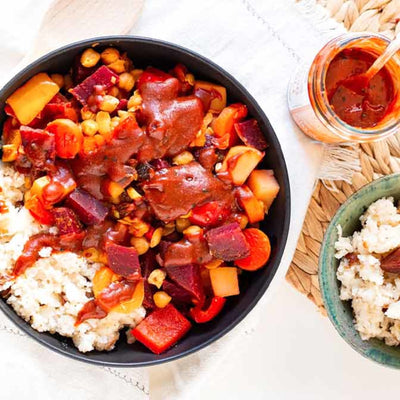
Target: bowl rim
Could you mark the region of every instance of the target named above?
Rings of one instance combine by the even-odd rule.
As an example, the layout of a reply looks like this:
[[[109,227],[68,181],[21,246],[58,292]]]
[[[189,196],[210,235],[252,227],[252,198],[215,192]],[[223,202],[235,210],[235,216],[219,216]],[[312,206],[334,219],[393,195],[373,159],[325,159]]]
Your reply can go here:
[[[15,311],[6,306],[4,302],[0,300],[0,309],[16,326],[29,336],[41,344],[55,352],[79,361],[91,364],[110,367],[143,367],[161,364],[185,357],[202,349],[221,338],[239,324],[252,310],[264,294],[274,278],[281,263],[287,242],[291,216],[291,207],[290,184],[286,161],[279,140],[266,115],[258,103],[243,85],[227,71],[206,57],[185,47],[166,41],[149,37],[130,35],[104,35],[72,42],[51,51],[32,61],[10,79],[0,90],[0,97],[23,76],[35,67],[74,48],[86,45],[91,47],[95,44],[100,46],[111,41],[116,45],[127,41],[139,43],[152,44],[188,55],[201,62],[206,63],[233,83],[245,96],[247,101],[251,103],[259,117],[272,133],[273,150],[278,153],[278,157],[281,161],[281,173],[285,188],[283,227],[281,239],[281,245],[276,254],[276,259],[269,278],[265,281],[258,293],[251,301],[243,312],[239,314],[234,318],[222,329],[218,333],[202,343],[177,354],[161,359],[157,359],[141,362],[111,362],[89,358],[90,352],[74,354],[66,350],[57,347],[46,341],[42,335],[35,336],[35,332],[29,331],[21,322],[25,322]]]
[[[324,235],[321,247],[318,265],[318,277],[323,303],[330,321],[339,335],[352,349],[365,358],[385,367],[396,369],[400,369],[400,360],[391,355],[384,361],[382,357],[378,357],[379,351],[375,352],[367,353],[364,349],[360,348],[350,341],[340,327],[338,321],[334,316],[330,303],[333,303],[331,296],[331,292],[324,276],[328,267],[324,262],[329,247],[334,245],[328,241],[328,237],[333,231],[337,229],[338,221],[346,208],[353,202],[358,200],[373,187],[382,182],[394,180],[400,178],[400,172],[383,176],[368,183],[355,192],[339,207],[327,228]],[[374,339],[380,341],[384,346],[388,346],[381,339]],[[355,328],[353,323],[353,327],[358,336],[360,334]],[[367,208],[371,204],[362,204]],[[380,196],[375,201],[386,196]],[[345,300],[339,300],[344,304]],[[373,338],[366,341],[373,340]],[[361,217],[362,214],[357,217]]]

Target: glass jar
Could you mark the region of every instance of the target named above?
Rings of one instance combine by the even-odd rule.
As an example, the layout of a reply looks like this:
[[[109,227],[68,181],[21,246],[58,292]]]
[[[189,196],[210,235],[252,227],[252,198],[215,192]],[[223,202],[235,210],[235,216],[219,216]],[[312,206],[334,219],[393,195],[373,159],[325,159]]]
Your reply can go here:
[[[290,82],[288,92],[288,103],[291,116],[303,132],[310,137],[318,141],[330,143],[369,142],[379,140],[395,134],[400,128],[400,97],[399,93],[400,83],[400,52],[393,56],[385,66],[393,81],[393,105],[390,110],[378,124],[371,128],[357,128],[346,123],[337,116],[329,103],[325,87],[325,81],[328,68],[334,57],[344,49],[357,48],[369,53],[376,58],[381,54],[390,42],[388,38],[382,35],[367,33],[358,33],[356,34],[345,34],[331,40],[321,49],[310,65],[305,64],[299,67]]]

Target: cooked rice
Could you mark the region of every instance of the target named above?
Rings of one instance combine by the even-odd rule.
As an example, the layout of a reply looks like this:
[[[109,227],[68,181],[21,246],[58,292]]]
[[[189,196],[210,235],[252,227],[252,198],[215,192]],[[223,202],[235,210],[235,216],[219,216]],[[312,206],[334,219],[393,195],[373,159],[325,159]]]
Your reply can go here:
[[[25,273],[13,280],[8,278],[17,259],[22,253],[24,245],[31,235],[48,231],[56,233],[54,228],[48,229],[35,221],[26,208],[16,205],[23,199],[25,179],[23,174],[17,172],[12,168],[0,163],[0,199],[6,206],[8,211],[0,215],[0,290],[8,289],[9,296],[7,301],[21,317],[30,323],[33,328],[40,332],[57,333],[67,337],[71,337],[76,347],[83,352],[95,350],[111,350],[119,337],[119,331],[124,327],[134,327],[145,317],[145,310],[142,306],[129,314],[110,312],[104,319],[90,319],[75,327],[76,316],[86,302],[93,298],[92,281],[95,271],[104,264],[90,262],[85,258],[70,252],[52,254],[52,248],[45,247],[40,250],[39,258],[32,267],[28,268]]]
[[[390,197],[380,199],[373,203],[360,218],[362,229],[353,233],[351,237],[343,237],[341,227],[338,225],[339,238],[335,244],[336,257],[341,260],[337,272],[337,278],[341,283],[340,296],[341,300],[351,300],[355,319],[355,326],[364,341],[374,337],[384,340],[387,344],[392,346],[400,344],[400,279],[399,275],[386,273],[380,268],[380,260],[389,252],[400,246],[400,214],[394,203],[394,199]],[[357,256],[354,262],[350,262],[345,256],[353,252]]]

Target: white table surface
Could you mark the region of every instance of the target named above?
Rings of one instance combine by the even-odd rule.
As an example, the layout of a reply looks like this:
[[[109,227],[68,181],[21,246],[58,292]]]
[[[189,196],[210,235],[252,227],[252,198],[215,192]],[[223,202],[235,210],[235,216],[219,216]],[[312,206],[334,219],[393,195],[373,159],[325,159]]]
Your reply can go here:
[[[248,342],[244,351],[234,353],[219,373],[212,377],[198,394],[198,399],[220,399],[225,397],[231,399],[303,399],[353,399],[361,396],[366,400],[398,393],[398,372],[381,367],[365,360],[351,349],[336,333],[327,318],[322,317],[311,302],[288,285],[283,279],[285,271],[281,269],[276,280],[259,327]],[[22,9],[17,2],[3,2],[0,6],[0,56],[7,53],[7,43],[18,35],[19,16],[26,15],[26,10]],[[34,376],[24,377],[23,368],[13,368],[2,362],[0,357],[0,386],[13,385],[16,399],[32,399],[27,384]],[[305,174],[296,167],[296,154],[288,158],[289,168],[293,173],[291,184],[295,194],[303,188],[311,194],[313,170]],[[139,33],[150,35],[158,31],[145,23],[145,17],[151,15],[151,7],[160,4],[156,1],[148,1],[142,19],[139,24]],[[292,230],[296,232],[300,229],[302,222],[302,211],[308,201],[304,196],[298,205],[294,197],[296,217],[292,222]],[[160,383],[157,379],[162,375],[154,368],[151,372],[152,399],[162,399],[163,395],[159,391]],[[25,25],[24,30],[34,32],[36,19],[43,11],[41,5],[29,11],[29,26]],[[45,400],[57,398],[57,393],[48,391],[44,386],[40,398]],[[291,234],[288,244],[288,249],[294,249],[296,244],[296,235]],[[13,65],[18,58],[18,51],[13,59],[7,58],[3,60],[3,65]],[[29,47],[29,41],[25,41],[18,49],[21,53]],[[51,359],[47,350],[42,352],[43,362]],[[79,398],[84,400],[88,398],[83,387]],[[282,117],[278,111],[270,120],[278,119]],[[168,365],[157,368],[168,369]],[[309,146],[305,143],[304,150]],[[287,146],[286,152],[291,152]]]

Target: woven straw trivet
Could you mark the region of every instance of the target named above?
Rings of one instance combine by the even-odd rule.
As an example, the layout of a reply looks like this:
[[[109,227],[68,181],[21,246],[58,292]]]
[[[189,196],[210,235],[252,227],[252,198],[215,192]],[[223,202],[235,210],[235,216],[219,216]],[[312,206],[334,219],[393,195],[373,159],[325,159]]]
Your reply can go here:
[[[287,281],[316,304],[320,311],[325,314],[320,292],[318,280],[318,259],[320,248],[324,233],[329,223],[339,206],[354,192],[369,182],[381,176],[400,171],[400,133],[395,136],[383,141],[370,144],[362,144],[358,146],[360,161],[362,170],[354,174],[352,184],[341,181],[335,181],[337,190],[330,189],[331,186],[318,181],[312,196],[292,263],[286,276]],[[351,31],[366,31],[379,32],[391,37],[400,32],[400,0],[317,0],[318,3],[327,8],[331,16]]]

